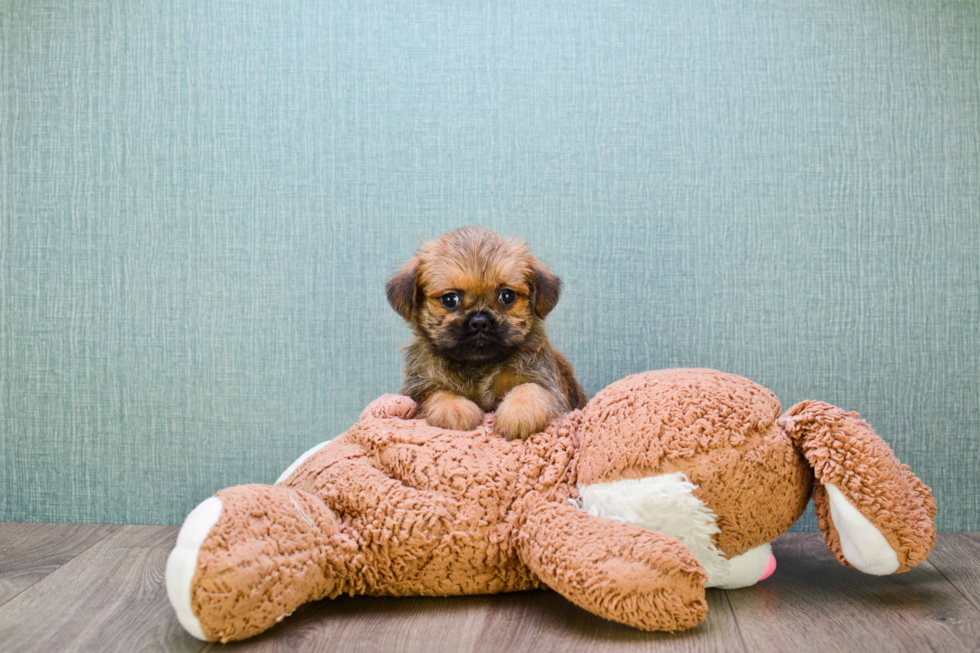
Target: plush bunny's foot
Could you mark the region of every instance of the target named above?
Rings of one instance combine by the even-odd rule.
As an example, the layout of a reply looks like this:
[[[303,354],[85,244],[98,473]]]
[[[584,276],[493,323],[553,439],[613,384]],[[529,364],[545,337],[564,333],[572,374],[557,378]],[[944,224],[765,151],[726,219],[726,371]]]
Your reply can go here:
[[[935,502],[928,489],[908,468],[897,460],[891,450],[859,416],[821,402],[805,401],[788,410],[778,421],[813,468],[817,483],[813,495],[818,521],[828,547],[841,563],[875,575],[903,572],[925,560],[935,541]]]
[[[191,608],[191,587],[193,578],[197,570],[197,560],[201,546],[220,515],[222,508],[221,501],[216,497],[211,497],[200,504],[189,514],[179,532],[177,542],[168,559],[166,569],[166,585],[169,599],[182,626],[195,638],[207,641],[199,621]]]
[[[287,488],[261,485],[248,485],[226,489],[199,505],[187,518],[168,561],[166,576],[168,595],[181,623],[189,633],[200,639],[225,642],[249,637],[266,630],[305,602],[337,594],[346,571],[340,552],[343,538],[337,518],[319,499],[307,493]]]

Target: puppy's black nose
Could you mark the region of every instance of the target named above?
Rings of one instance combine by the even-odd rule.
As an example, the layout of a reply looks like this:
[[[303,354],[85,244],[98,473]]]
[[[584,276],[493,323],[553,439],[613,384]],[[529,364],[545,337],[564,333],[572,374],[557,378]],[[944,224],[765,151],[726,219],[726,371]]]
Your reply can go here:
[[[477,312],[468,318],[466,322],[467,330],[472,333],[485,332],[490,328],[491,322],[490,316],[486,313],[482,312]]]

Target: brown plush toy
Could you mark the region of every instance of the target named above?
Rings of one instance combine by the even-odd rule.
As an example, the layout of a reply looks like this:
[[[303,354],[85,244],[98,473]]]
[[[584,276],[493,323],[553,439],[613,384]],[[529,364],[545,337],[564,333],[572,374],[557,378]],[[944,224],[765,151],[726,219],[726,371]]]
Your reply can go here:
[[[415,404],[405,396],[387,395],[372,403],[348,432],[311,450],[290,467],[275,486],[245,485],[222,490],[189,513],[167,565],[167,591],[182,625],[197,638],[226,642],[260,634],[308,601],[348,595],[437,596],[503,592],[549,587],[594,614],[645,630],[677,631],[695,626],[706,617],[705,587],[742,588],[767,577],[776,567],[769,543],[798,520],[812,494],[826,542],[841,563],[878,575],[905,571],[924,560],[934,543],[935,502],[926,488],[859,416],[820,402],[804,401],[782,415],[773,393],[741,377],[708,370],[669,370],[635,375],[609,385],[582,409],[567,414],[525,441],[508,441],[492,434],[492,414],[472,432],[446,431],[414,418]]]

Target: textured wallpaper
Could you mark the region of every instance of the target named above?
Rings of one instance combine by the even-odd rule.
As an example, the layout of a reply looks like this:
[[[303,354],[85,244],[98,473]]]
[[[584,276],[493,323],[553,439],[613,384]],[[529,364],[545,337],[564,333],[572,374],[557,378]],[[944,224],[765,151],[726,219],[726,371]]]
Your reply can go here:
[[[775,391],[785,406],[809,397],[859,411],[935,491],[941,528],[980,530],[980,6],[974,2],[822,0],[730,1],[415,2],[0,0],[0,520],[174,523],[217,488],[245,482],[270,482],[303,451],[346,430],[369,400],[400,385],[399,347],[409,334],[384,299],[383,281],[423,238],[474,222],[523,238],[567,281],[564,296],[548,322],[553,341],[569,356],[590,394],[631,372],[678,366],[713,367],[752,378]]]

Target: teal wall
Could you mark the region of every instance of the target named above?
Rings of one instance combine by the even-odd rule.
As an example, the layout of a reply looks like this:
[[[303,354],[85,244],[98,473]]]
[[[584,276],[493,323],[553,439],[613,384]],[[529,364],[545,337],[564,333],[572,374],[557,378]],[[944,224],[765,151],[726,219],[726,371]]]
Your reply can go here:
[[[273,480],[300,452],[347,429],[371,398],[400,387],[398,347],[409,335],[382,295],[384,278],[425,238],[474,222],[523,238],[566,279],[566,293],[548,323],[554,342],[569,355],[589,393],[632,372],[676,366],[708,366],[748,376],[775,390],[785,405],[815,397],[862,413],[936,492],[941,528],[980,530],[980,9],[976,2],[823,0],[723,1],[416,2],[0,0],[0,519],[178,523],[195,504],[222,486]]]

